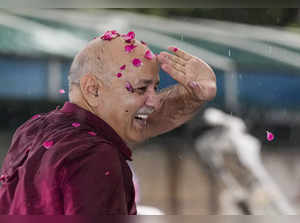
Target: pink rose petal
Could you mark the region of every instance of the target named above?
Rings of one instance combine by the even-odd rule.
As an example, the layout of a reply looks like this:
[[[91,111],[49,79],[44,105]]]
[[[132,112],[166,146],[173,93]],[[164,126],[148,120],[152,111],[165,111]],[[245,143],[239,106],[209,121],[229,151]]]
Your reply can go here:
[[[173,47],[173,52],[177,52],[178,50],[179,49],[175,47],[174,49]]]
[[[89,131],[88,134],[92,136],[96,136],[96,133],[92,131]]]
[[[125,64],[121,66],[120,69],[121,70],[125,70],[126,66]]]
[[[121,35],[124,39],[126,42],[130,43],[132,39],[136,38],[135,37],[135,33],[132,31],[129,32],[125,35]]]
[[[266,130],[267,136],[267,140],[270,141],[274,140],[274,136],[271,132],[267,131]]]
[[[2,174],[0,177],[0,181],[5,181],[6,176]]]
[[[64,94],[65,92],[65,90],[64,89],[60,89],[59,92],[60,94]]]
[[[130,45],[126,45],[125,47],[125,51],[128,53],[132,52],[135,47],[136,49],[137,45],[131,44]]]
[[[156,56],[149,50],[148,49],[145,53],[144,57],[149,60],[151,60]]]
[[[110,175],[110,173],[111,172],[107,171],[105,173],[106,176]]]
[[[120,78],[122,75],[122,73],[117,73],[117,77]]]
[[[138,67],[142,65],[142,61],[140,59],[136,58],[135,58],[132,60],[132,64],[136,67]]]
[[[35,115],[30,119],[34,119],[33,120],[41,117],[41,115],[37,114]]]
[[[53,145],[53,141],[45,141],[43,144],[43,146],[47,149],[51,148]]]
[[[133,89],[132,85],[128,82],[126,82],[125,89],[126,87],[127,91],[131,92],[132,93],[133,93]]]
[[[75,122],[71,124],[73,125],[72,126],[76,128],[80,126],[80,123],[76,122]]]
[[[101,39],[105,40],[109,40],[109,41],[113,39],[114,38],[118,37],[120,35],[119,32],[118,34],[116,30],[112,30],[110,31],[106,31],[101,37]]]

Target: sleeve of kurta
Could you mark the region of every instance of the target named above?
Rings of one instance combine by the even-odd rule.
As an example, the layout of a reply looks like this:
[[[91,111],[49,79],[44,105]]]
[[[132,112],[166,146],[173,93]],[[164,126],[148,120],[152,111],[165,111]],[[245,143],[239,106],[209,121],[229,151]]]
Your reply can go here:
[[[65,177],[62,187],[62,191],[64,199],[64,211],[65,215],[85,214],[98,215],[111,215],[109,214],[119,215],[128,214],[123,178],[119,155],[115,148],[108,144],[104,144],[96,148],[92,148],[87,152],[78,157],[64,167]]]

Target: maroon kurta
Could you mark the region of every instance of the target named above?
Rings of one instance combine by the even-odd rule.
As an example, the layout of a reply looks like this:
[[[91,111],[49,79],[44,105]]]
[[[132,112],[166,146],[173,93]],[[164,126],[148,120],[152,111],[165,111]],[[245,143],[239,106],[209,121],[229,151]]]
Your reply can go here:
[[[131,159],[131,151],[111,127],[98,117],[70,102],[66,102],[62,109],[57,109],[46,114],[36,115],[18,128],[13,137],[11,146],[5,159],[1,170],[0,205],[0,214],[79,214],[136,214],[136,208],[134,200],[134,190],[131,171],[126,161]]]

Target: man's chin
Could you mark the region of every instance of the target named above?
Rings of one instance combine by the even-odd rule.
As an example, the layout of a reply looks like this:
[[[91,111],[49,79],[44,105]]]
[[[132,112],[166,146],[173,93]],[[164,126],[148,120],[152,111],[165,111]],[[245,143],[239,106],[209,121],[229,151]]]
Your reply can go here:
[[[147,139],[145,135],[144,137],[141,133],[138,133],[133,135],[129,138],[128,143],[128,144],[133,145],[142,143]]]

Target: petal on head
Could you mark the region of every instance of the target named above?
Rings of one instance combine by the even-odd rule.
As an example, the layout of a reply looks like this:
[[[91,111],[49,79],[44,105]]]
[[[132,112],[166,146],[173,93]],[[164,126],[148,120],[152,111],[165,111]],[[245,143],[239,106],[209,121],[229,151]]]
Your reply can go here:
[[[125,70],[126,66],[125,64],[121,66],[120,69],[121,70]]]
[[[140,59],[136,58],[135,57],[132,61],[132,64],[136,67],[140,67],[142,65],[142,61]]]
[[[145,53],[144,57],[149,60],[151,60],[156,56],[149,50],[148,49]]]

